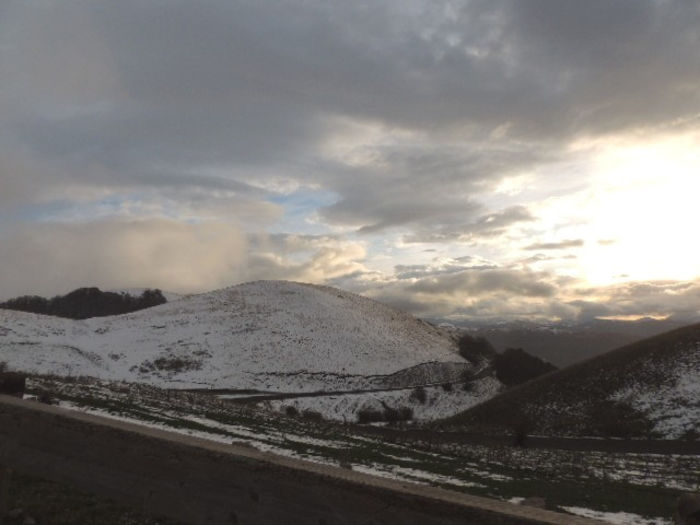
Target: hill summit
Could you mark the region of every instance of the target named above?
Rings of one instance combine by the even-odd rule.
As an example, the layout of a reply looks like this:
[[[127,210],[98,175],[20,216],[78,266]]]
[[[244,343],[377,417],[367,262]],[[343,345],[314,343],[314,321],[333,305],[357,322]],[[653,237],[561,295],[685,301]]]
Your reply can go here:
[[[278,281],[260,281],[184,298],[130,314],[77,321],[0,309],[0,359],[14,369],[63,375],[86,375],[106,379],[145,382],[167,387],[186,387],[305,391],[385,387],[457,380],[466,371],[475,371],[480,360],[470,363],[458,354],[454,334],[372,300],[330,287]]]

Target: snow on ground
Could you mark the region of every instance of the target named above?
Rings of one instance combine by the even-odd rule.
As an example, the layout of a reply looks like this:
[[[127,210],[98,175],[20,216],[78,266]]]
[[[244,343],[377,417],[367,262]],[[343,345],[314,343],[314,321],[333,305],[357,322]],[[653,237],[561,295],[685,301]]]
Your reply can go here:
[[[103,379],[142,382],[170,388],[217,388],[286,391],[346,390],[361,387],[377,387],[384,379],[396,381],[398,372],[410,370],[407,378],[440,381],[452,380],[470,365],[457,355],[454,339],[450,333],[372,300],[333,288],[278,281],[260,281],[187,297],[149,309],[124,315],[77,321],[0,309],[0,361],[5,361],[11,369],[43,374],[87,375]]]
[[[300,417],[278,417],[247,405],[222,402],[212,396],[164,391],[144,385],[128,385],[90,380],[64,381],[51,378],[35,378],[29,381],[29,393],[50,392],[63,406],[216,441],[255,448],[262,451],[412,482],[446,487],[450,489],[509,500],[521,495],[521,480],[525,480],[530,493],[545,495],[551,507],[566,506],[569,512],[589,515],[610,523],[651,525],[670,523],[659,518],[673,505],[676,495],[668,492],[669,486],[681,491],[697,492],[700,472],[700,456],[620,453],[478,445],[459,441],[427,442],[422,439],[395,442],[357,434],[353,426],[318,423]],[[607,492],[605,511],[590,500],[590,488],[599,489],[602,484]],[[558,490],[550,490],[561,482],[572,487],[561,500]],[[648,504],[648,494],[654,494],[665,502]]]
[[[496,395],[503,385],[494,378],[486,377],[471,383],[470,391],[465,391],[462,384],[450,385],[449,391],[442,386],[431,386],[422,388],[426,398],[422,402],[418,397],[414,388],[381,392],[376,392],[296,398],[266,402],[272,410],[283,412],[290,406],[300,412],[311,411],[320,413],[325,419],[341,421],[356,421],[360,411],[369,409],[383,411],[386,406],[396,409],[407,406],[413,410],[413,420],[430,420],[449,417]]]
[[[617,525],[669,525],[673,522],[664,518],[655,518],[647,519],[636,514],[624,512],[607,512],[597,511],[581,507],[560,507],[569,513],[588,518],[596,519]]]
[[[485,486],[479,483],[461,480],[457,478],[400,466],[375,463],[371,465],[353,465],[353,470],[363,473],[380,477],[405,481],[410,481],[416,483],[424,483],[445,485],[458,487],[473,488],[477,487],[484,488]]]
[[[700,434],[700,342],[697,342],[695,348],[681,354],[679,359],[672,362],[650,362],[643,365],[656,371],[662,371],[666,379],[663,384],[653,385],[648,384],[640,385],[634,384],[616,392],[611,396],[611,400],[628,402],[635,409],[646,414],[647,418],[654,423],[654,430],[668,439],[678,439],[689,433]]]
[[[158,429],[187,435],[220,443],[248,446],[267,453],[328,465],[338,466],[337,460],[298,452],[293,446],[300,443],[341,450],[348,442],[313,438],[288,432],[254,432],[242,426],[225,424],[203,418],[189,417],[184,419],[195,422],[209,430],[194,430],[151,421],[146,421],[127,416],[117,415],[105,410],[81,406],[62,400],[59,405],[64,408]],[[370,465],[349,462],[345,467],[356,471],[387,478],[416,483],[440,484],[461,487],[485,487],[481,484],[414,468],[404,467],[397,465],[374,463]],[[160,416],[168,415],[161,412]]]

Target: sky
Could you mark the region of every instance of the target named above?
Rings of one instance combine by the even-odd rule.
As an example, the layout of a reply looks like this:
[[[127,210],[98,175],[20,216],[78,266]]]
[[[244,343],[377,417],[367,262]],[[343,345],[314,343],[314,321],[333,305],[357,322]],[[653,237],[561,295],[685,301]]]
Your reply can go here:
[[[153,287],[180,293],[202,292],[257,279],[284,279],[331,285],[360,293],[424,317],[455,321],[633,319],[646,316],[687,320],[700,316],[700,247],[695,230],[700,221],[700,7],[698,0],[384,0],[351,2],[328,0],[119,0],[0,0],[0,299],[27,294],[54,295],[87,285],[110,289]]]

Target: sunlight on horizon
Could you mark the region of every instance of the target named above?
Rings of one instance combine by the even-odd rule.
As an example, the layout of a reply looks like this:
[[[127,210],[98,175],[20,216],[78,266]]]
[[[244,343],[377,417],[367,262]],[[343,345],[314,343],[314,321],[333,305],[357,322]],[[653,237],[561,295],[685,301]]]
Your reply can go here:
[[[668,279],[685,280],[697,277],[700,273],[697,263],[700,258],[700,247],[688,228],[688,224],[700,224],[700,179],[698,171],[700,164],[700,134],[688,134],[653,142],[634,144],[611,148],[603,153],[598,161],[600,171],[595,177],[595,189],[589,200],[586,212],[589,218],[589,239],[582,251],[580,261],[584,275],[590,283],[607,284],[624,280]]]

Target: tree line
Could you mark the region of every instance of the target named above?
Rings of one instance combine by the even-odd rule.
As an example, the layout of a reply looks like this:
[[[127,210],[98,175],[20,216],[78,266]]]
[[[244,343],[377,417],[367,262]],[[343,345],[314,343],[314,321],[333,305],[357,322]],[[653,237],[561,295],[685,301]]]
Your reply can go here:
[[[0,308],[74,319],[82,319],[123,314],[136,311],[168,302],[159,289],[146,289],[141,295],[133,296],[128,293],[104,292],[95,287],[86,287],[77,289],[65,295],[48,298],[37,296],[23,296],[11,299],[0,304]]]

